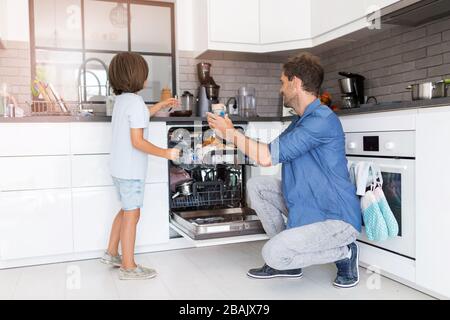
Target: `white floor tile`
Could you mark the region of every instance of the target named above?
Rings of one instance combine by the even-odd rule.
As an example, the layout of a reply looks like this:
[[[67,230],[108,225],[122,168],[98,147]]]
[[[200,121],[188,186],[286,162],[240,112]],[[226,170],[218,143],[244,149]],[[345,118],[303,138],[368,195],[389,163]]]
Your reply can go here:
[[[65,298],[72,300],[82,299],[93,300],[103,300],[118,299],[119,297],[118,291],[114,283],[111,271],[113,267],[100,263],[99,260],[91,260],[72,263],[66,265],[67,274],[66,279],[66,283]]]
[[[25,300],[33,299],[48,300],[63,300],[65,296],[66,278],[66,264],[54,264],[52,265],[48,265],[24,268],[19,280],[13,296],[14,299]]]
[[[160,252],[138,255],[136,259],[137,263],[155,268],[159,275],[154,279],[139,281],[123,281],[118,279],[118,269],[102,264],[97,260],[6,270],[0,271],[0,299],[132,299],[227,300],[231,299],[254,300],[264,300],[269,299],[282,300],[339,299],[355,300],[360,299],[431,299],[431,297],[384,277],[377,278],[378,287],[373,288],[373,274],[367,273],[365,269],[360,269],[361,278],[359,286],[352,289],[336,289],[331,285],[336,275],[336,267],[332,264],[304,268],[304,279],[281,279],[261,280],[251,279],[246,276],[248,269],[262,266],[264,262],[261,256],[261,250],[265,241],[247,243]]]
[[[23,271],[23,269],[9,269],[7,270],[1,270],[0,273],[0,300],[9,300],[13,298],[15,290],[18,284],[18,282]]]

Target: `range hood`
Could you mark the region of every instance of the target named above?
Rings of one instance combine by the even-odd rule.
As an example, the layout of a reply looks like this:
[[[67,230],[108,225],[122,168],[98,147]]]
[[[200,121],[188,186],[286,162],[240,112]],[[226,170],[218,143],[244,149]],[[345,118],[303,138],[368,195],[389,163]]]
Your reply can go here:
[[[381,10],[381,23],[388,24],[412,26],[418,26],[431,21],[450,15],[450,0],[401,0]]]

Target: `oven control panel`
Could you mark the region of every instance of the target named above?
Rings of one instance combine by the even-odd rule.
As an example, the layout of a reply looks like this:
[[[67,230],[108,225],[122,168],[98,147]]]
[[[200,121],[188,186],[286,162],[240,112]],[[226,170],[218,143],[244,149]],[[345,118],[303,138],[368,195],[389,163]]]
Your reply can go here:
[[[415,146],[416,136],[415,131],[387,131],[385,132],[379,132],[347,133],[345,134],[346,142],[346,154],[349,155],[374,156],[413,158],[415,157]]]

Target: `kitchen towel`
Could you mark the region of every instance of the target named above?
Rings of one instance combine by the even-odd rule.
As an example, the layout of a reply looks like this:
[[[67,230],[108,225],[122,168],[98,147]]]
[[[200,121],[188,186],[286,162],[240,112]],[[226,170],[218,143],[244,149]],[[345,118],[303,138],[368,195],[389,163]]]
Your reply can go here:
[[[356,194],[360,196],[364,196],[368,187],[372,185],[374,181],[382,185],[383,181],[380,171],[379,167],[372,162],[358,161],[360,162],[349,162],[348,167],[351,181],[355,184],[357,190]]]
[[[389,238],[389,234],[388,227],[385,220],[380,207],[374,191],[377,187],[374,185],[372,185],[371,189],[367,191],[361,199],[361,207],[363,215],[363,219],[365,227],[365,231],[368,239],[372,241],[384,241]]]

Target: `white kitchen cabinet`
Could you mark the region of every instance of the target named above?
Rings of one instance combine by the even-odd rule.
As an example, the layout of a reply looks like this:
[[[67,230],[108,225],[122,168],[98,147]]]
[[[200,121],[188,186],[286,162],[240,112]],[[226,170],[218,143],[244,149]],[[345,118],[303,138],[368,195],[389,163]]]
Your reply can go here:
[[[366,6],[364,1],[358,0],[330,1],[328,0],[315,0],[311,1],[312,9],[312,36],[315,37],[331,32],[356,21],[362,18],[366,15]]]
[[[210,41],[215,42],[223,42],[249,44],[260,44],[259,13],[259,0],[209,0],[209,15]]]
[[[311,37],[311,0],[260,0],[260,14],[261,36],[261,44],[273,44],[283,42],[287,42],[303,40],[309,40]]]
[[[399,0],[348,0],[340,1],[318,0],[250,0],[243,1],[231,0],[195,0],[193,4],[193,12],[191,24],[194,25],[192,43],[197,55],[209,50],[233,51],[261,53],[309,48],[344,36],[367,27],[367,15],[373,12],[374,8],[383,8]],[[189,25],[189,18],[185,16],[179,18],[181,25]]]
[[[420,109],[417,120],[417,154],[416,165],[417,171],[416,188],[417,192],[416,203],[417,207],[416,230],[417,247],[416,254],[416,284],[450,298],[450,256],[448,252],[448,246],[450,242],[450,204],[449,200],[450,189],[449,185],[450,177],[449,163],[450,153],[448,146],[450,139],[450,107],[441,108]]]
[[[137,233],[136,246],[146,246],[165,243],[169,241],[169,195],[168,193],[169,187],[167,183],[162,183],[160,184],[147,184],[145,188],[145,192],[144,207],[142,211]]]
[[[74,248],[75,252],[84,252],[100,250],[105,250],[107,247],[110,229],[114,218],[120,209],[120,205],[115,188],[116,187],[99,187],[97,188],[86,188],[74,189],[72,194],[73,200],[73,219],[74,241]]]
[[[85,187],[106,186],[113,186],[113,181],[111,177],[109,164],[110,154],[101,155],[74,155],[72,158],[72,187],[75,188]]]
[[[74,243],[75,252],[85,252],[103,250],[107,248],[109,238],[109,234],[114,218],[120,209],[120,204],[114,187],[96,187],[92,188],[81,188],[73,190]],[[168,184],[147,184],[145,188],[145,193],[144,206],[141,212],[141,217],[138,226],[136,246],[145,246],[169,242],[168,209]]]
[[[42,189],[65,188],[70,188],[71,184],[70,171],[70,156],[42,156],[40,157],[0,157],[0,191],[10,191],[31,190]]]
[[[246,135],[251,138],[260,142],[265,143],[270,143],[281,134],[283,130],[283,126],[282,122],[250,122],[247,127],[246,131]],[[269,167],[251,166],[249,172],[250,177],[261,176],[271,176],[281,178],[281,163],[276,166]]]
[[[70,124],[70,132],[71,154],[105,154],[110,153],[112,135],[111,122],[74,122]]]
[[[377,8],[377,7],[381,9],[398,2],[401,0],[364,0],[366,8],[366,13],[368,13],[369,9],[370,8],[372,7]]]
[[[72,231],[71,193],[69,189],[61,189],[59,190],[23,191],[19,192],[0,192],[0,260],[7,260],[48,256],[53,255],[73,253]]]
[[[2,123],[0,127],[0,157],[5,156],[29,156],[52,155],[66,155],[70,153],[70,148],[69,129],[67,123],[24,123],[19,126],[15,123]]]
[[[149,164],[147,178],[146,183],[168,183],[168,160],[149,155],[148,166]],[[153,144],[161,148],[167,148],[168,144],[167,139],[167,131],[165,122],[151,122],[149,128],[149,141]]]

